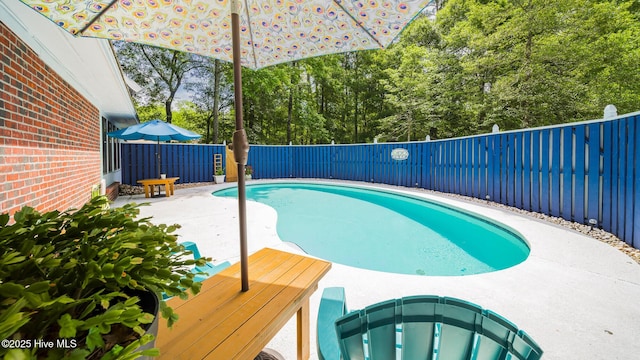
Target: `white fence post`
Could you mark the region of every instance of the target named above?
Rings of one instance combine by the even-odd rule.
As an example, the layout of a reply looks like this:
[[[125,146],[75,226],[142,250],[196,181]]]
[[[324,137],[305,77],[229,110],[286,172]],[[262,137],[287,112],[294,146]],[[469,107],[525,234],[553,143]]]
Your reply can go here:
[[[617,116],[617,109],[614,105],[610,104],[606,106],[604,110],[604,114],[603,118],[604,120],[613,118]]]

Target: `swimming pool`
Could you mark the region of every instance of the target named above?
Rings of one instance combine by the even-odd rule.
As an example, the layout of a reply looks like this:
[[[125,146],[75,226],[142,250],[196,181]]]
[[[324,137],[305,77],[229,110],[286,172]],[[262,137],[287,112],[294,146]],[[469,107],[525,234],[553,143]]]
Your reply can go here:
[[[277,231],[282,240],[295,243],[307,253],[337,263],[368,269],[395,273],[440,276],[453,276],[477,274],[500,270],[519,264],[529,256],[529,248],[521,236],[505,226],[480,216],[424,199],[393,192],[358,187],[294,182],[255,184],[246,186],[247,198],[273,207],[278,214]],[[237,188],[233,187],[213,192],[214,196],[237,197]]]

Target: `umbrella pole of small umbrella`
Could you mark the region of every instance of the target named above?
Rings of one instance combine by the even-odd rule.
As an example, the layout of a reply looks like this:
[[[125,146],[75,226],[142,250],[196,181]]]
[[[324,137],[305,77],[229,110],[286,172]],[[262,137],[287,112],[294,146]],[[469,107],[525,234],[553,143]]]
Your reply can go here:
[[[156,156],[157,174],[157,178],[159,179],[161,175],[161,171],[160,146],[160,141],[159,136],[157,140],[156,152]]]
[[[248,144],[243,124],[242,82],[241,65],[239,13],[240,9],[239,0],[231,0],[232,39],[234,74],[235,125],[236,129],[233,136],[233,149],[235,161],[237,162],[238,180],[239,229],[240,239],[241,284],[243,292],[249,290],[248,271],[247,227],[246,220],[246,199],[244,169],[247,161],[248,153]]]

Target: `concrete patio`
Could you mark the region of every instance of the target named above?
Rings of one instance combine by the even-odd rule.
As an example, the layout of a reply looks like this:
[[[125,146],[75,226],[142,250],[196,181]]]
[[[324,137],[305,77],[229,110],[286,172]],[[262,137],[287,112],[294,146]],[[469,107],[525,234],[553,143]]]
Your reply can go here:
[[[531,252],[528,260],[514,267],[493,273],[456,277],[440,277],[396,274],[372,271],[335,264],[322,281],[318,290],[311,298],[311,358],[317,358],[315,346],[315,321],[321,293],[324,287],[345,286],[349,309],[358,309],[382,300],[417,294],[431,294],[462,298],[499,313],[530,334],[545,351],[544,359],[632,359],[640,353],[640,343],[636,337],[640,332],[640,265],[615,248],[571,230],[497,208],[404,188],[360,183],[348,183],[365,186],[381,187],[435,200],[481,214],[506,224],[521,233],[530,244]],[[224,184],[177,190],[174,196],[145,199],[144,195],[122,196],[112,206],[120,206],[127,202],[152,203],[141,209],[142,216],[153,216],[153,223],[180,224],[180,241],[196,241],[203,255],[212,257],[214,263],[227,260],[233,263],[239,261],[238,210],[236,199],[212,197],[212,191],[236,184]],[[249,253],[265,247],[297,252],[296,247],[281,241],[276,232],[277,212],[268,206],[250,201],[247,206]],[[295,359],[295,318],[271,342],[269,347],[276,349],[288,359]]]

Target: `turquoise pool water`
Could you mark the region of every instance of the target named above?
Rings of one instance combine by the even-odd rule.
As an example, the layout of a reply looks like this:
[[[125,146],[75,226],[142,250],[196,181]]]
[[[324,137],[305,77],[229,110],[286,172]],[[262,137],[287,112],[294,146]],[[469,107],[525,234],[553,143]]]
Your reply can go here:
[[[476,274],[504,269],[520,263],[529,256],[529,248],[520,236],[503,225],[438,203],[395,193],[347,186],[299,183],[250,184],[246,188],[247,199],[266,204],[274,208],[278,213],[277,232],[282,240],[295,243],[307,253],[333,262],[361,268],[395,273],[424,275],[453,276]],[[213,196],[237,197],[237,187],[214,192]]]

